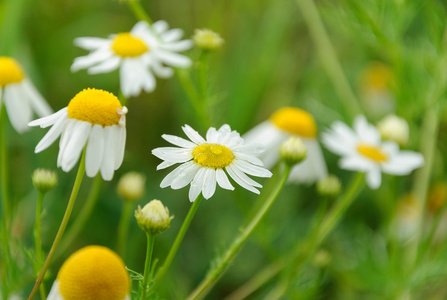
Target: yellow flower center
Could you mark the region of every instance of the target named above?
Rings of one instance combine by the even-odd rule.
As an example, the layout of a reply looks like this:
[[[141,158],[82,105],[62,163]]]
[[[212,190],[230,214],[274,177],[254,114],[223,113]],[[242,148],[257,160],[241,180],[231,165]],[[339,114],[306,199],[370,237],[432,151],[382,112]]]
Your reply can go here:
[[[357,149],[359,153],[368,158],[380,163],[380,162],[384,162],[388,160],[388,156],[378,147],[377,147],[362,143],[361,143],[357,145]]]
[[[134,36],[130,33],[120,33],[113,39],[112,48],[116,55],[123,57],[134,57],[139,56],[148,51],[149,47],[139,38]]]
[[[0,87],[4,87],[9,84],[14,83],[20,82],[24,79],[24,74],[20,66],[14,59],[7,57],[0,57]]]
[[[217,169],[221,169],[227,166],[232,162],[235,157],[230,149],[229,150],[226,146],[214,144],[203,144],[198,146],[193,150],[193,154],[194,162],[201,165],[201,166],[206,167]]]
[[[117,111],[117,109],[123,109],[118,98],[111,93],[102,90],[94,89],[85,89],[80,92],[72,99],[68,105],[68,114],[69,118],[90,122],[90,123],[105,126],[117,125],[121,116]]]
[[[99,246],[88,246],[76,252],[67,259],[59,271],[57,278],[59,282],[59,290],[64,300],[124,300],[129,293],[130,286],[129,277],[124,264],[119,256],[107,248]]]
[[[317,127],[314,118],[307,112],[303,110],[297,108],[289,107],[285,107],[278,110],[271,115],[270,120],[272,122],[279,128],[292,134],[307,138],[315,138],[317,134]]]

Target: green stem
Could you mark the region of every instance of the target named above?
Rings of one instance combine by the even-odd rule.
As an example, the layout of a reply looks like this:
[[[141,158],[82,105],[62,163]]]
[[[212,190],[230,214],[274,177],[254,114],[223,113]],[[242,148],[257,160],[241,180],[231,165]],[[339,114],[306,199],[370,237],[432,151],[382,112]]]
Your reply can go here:
[[[208,69],[208,65],[209,51],[207,50],[202,50],[199,61],[198,74],[198,83],[199,89],[202,105],[204,105],[207,101],[207,87]]]
[[[134,203],[131,201],[125,201],[124,203],[124,207],[121,215],[118,230],[118,237],[117,244],[118,252],[123,259],[125,259],[127,240],[128,229],[129,227],[131,216],[133,216],[133,211]]]
[[[36,214],[34,230],[35,246],[37,266],[37,268],[41,268],[43,264],[43,258],[42,247],[40,231],[41,217],[42,206],[45,195],[46,194],[38,190],[38,196],[36,210]],[[40,286],[40,291],[41,299],[44,300],[46,299],[45,293],[45,289],[43,285]]]
[[[147,250],[145,264],[144,272],[143,289],[142,293],[141,300],[145,300],[146,299],[146,295],[148,288],[148,283],[150,275],[150,269],[155,239],[155,235],[149,234],[147,232]]]
[[[59,244],[64,232],[68,222],[80,188],[83,176],[85,172],[85,150],[84,148],[75,181],[70,197],[65,213],[57,233],[49,253],[47,257],[40,273],[33,288],[33,289],[28,298],[28,300],[32,300],[36,294],[44,278],[46,272],[50,264],[54,254]]]
[[[82,207],[82,209],[75,219],[73,223],[69,228],[64,236],[64,239],[61,243],[56,254],[55,253],[54,261],[57,261],[67,249],[73,242],[79,234],[84,227],[90,216],[96,204],[99,197],[103,182],[102,178],[99,173],[95,178],[86,201],[85,202]]]
[[[0,110],[0,164],[1,172],[0,176],[1,180],[1,193],[2,201],[3,219],[5,224],[5,228],[9,228],[10,208],[9,194],[8,167],[8,162],[6,144],[6,133],[7,117],[5,105],[1,105]]]
[[[142,6],[139,0],[128,0],[127,2],[129,7],[136,18],[140,20],[145,21],[150,24],[152,24],[152,20],[151,19]]]
[[[280,299],[284,294],[286,292],[291,280],[295,274],[299,272],[303,264],[320,246],[326,238],[335,228],[340,221],[346,210],[353,202],[358,194],[364,186],[364,179],[365,175],[362,173],[358,173],[351,183],[345,194],[341,197],[316,228],[309,233],[307,242],[305,240],[303,248],[297,251],[298,255],[294,260],[291,270],[279,284],[269,293],[265,299]]]
[[[186,298],[189,300],[197,299],[205,295],[211,286],[214,285],[225,271],[230,263],[236,255],[246,240],[258,225],[274,203],[285,184],[290,173],[291,166],[287,165],[285,170],[279,183],[273,190],[260,209],[249,223],[248,226],[241,230],[240,233],[226,251],[222,257],[217,260],[219,263],[207,274],[205,278],[193,292]]]
[[[163,264],[160,268],[154,280],[154,289],[156,284],[161,280],[166,273],[170,266],[187,231],[192,220],[200,204],[202,199],[202,195],[199,195],[192,205],[187,215],[173,244]]]
[[[347,112],[354,116],[362,112],[360,104],[353,91],[350,85],[338,59],[322,21],[314,0],[295,0],[302,12],[302,15],[308,27],[311,37],[314,42],[320,57],[322,63],[336,90]]]

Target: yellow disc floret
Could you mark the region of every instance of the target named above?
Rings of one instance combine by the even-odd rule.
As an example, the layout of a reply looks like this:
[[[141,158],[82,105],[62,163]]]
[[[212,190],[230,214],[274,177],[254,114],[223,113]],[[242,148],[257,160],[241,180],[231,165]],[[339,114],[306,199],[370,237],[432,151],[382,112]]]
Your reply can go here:
[[[141,55],[149,50],[149,47],[139,38],[135,36],[130,33],[119,33],[113,40],[112,45],[112,49],[116,55],[123,57],[136,57]]]
[[[297,135],[301,137],[310,138],[316,137],[317,133],[317,127],[314,118],[307,112],[303,110],[297,108],[291,107],[285,107],[278,110],[271,115],[270,120],[272,122],[279,128],[289,133]]]
[[[198,146],[193,150],[193,154],[194,162],[202,166],[217,169],[221,169],[227,166],[232,162],[235,157],[230,149],[225,146],[216,144],[203,144]]]
[[[20,66],[14,59],[7,57],[0,57],[0,87],[4,87],[9,84],[20,82],[24,79],[24,74]]]
[[[122,109],[119,99],[111,93],[102,90],[94,89],[85,89],[77,94],[70,102],[68,106],[68,114],[69,118],[88,122],[104,126],[118,125],[121,115],[116,111]]]
[[[59,291],[64,300],[124,300],[129,293],[130,286],[129,277],[124,264],[120,257],[112,251],[107,248],[99,246],[88,246],[76,252],[67,259],[59,271],[57,278],[59,282]]]
[[[384,162],[388,160],[388,158],[387,154],[382,151],[383,150],[378,147],[373,146],[363,143],[361,143],[357,145],[357,149],[359,153],[368,158],[380,163],[380,162]]]

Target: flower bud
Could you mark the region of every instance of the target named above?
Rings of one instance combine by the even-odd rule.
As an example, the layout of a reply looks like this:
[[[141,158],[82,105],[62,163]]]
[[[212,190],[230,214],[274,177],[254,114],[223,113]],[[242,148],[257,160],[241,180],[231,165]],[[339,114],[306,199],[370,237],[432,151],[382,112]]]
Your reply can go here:
[[[340,193],[341,189],[341,183],[339,179],[339,178],[334,175],[328,175],[326,178],[322,179],[317,182],[317,191],[320,195],[328,197],[335,197]]]
[[[389,115],[381,120],[378,124],[378,129],[382,137],[382,139],[387,140],[393,141],[397,143],[401,146],[405,146],[408,142],[409,136],[409,126],[405,119],[398,117],[394,115]]]
[[[40,192],[45,193],[54,188],[54,187],[57,183],[57,176],[55,172],[53,171],[48,170],[44,169],[37,169],[33,172],[32,179],[33,185],[34,185],[36,189]]]
[[[326,250],[322,249],[319,249],[315,254],[313,258],[313,262],[315,266],[322,268],[323,268],[327,267],[330,263],[332,259],[332,255]]]
[[[133,201],[137,200],[142,197],[145,191],[145,177],[141,173],[133,172],[129,172],[120,178],[118,183],[117,190],[118,194],[123,197],[127,201]]]
[[[205,29],[196,29],[193,38],[194,43],[200,48],[207,50],[214,50],[218,49],[223,45],[224,41],[219,35],[219,34],[212,31],[213,30]]]
[[[306,158],[307,154],[307,147],[303,143],[301,139],[297,137],[290,137],[289,139],[281,144],[279,150],[279,154],[282,160],[284,160],[287,164],[292,165],[297,164]]]
[[[163,205],[161,201],[157,200],[152,200],[141,209],[140,205],[135,212],[135,216],[138,224],[143,230],[149,234],[154,235],[162,232],[170,227],[170,222],[173,216],[169,216],[169,212],[168,208]]]

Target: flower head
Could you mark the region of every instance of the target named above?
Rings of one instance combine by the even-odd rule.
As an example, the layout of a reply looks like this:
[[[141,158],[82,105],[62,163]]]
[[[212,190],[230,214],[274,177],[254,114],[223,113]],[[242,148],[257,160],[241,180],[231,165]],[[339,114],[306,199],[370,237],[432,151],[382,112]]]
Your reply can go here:
[[[141,173],[133,172],[129,172],[120,178],[117,189],[119,195],[123,197],[127,201],[133,201],[137,200],[143,196],[145,189],[145,177]]]
[[[409,126],[405,119],[399,117],[394,115],[388,115],[378,123],[378,129],[382,137],[382,139],[387,140],[393,141],[397,143],[401,146],[405,146],[408,142],[409,136]]]
[[[26,76],[18,62],[12,58],[8,57],[0,56],[0,109],[3,101],[4,102],[8,116],[12,125],[17,132],[22,133],[28,129],[27,125],[32,119],[33,111],[40,117],[46,116],[52,113],[52,110],[31,82]]]
[[[59,152],[57,164],[63,171],[68,172],[75,166],[84,148],[86,152],[85,168],[87,176],[94,177],[100,170],[104,180],[111,180],[115,170],[119,168],[123,160],[126,136],[125,115],[128,109],[121,105],[117,97],[106,91],[94,89],[85,89],[77,94],[70,102],[68,106],[49,116],[30,122],[29,126],[52,127],[37,145],[35,149],[36,154],[48,148],[60,135]]]
[[[75,299],[92,300],[130,300],[130,278],[123,262],[119,256],[107,248],[100,246],[89,246],[79,250],[73,254],[65,261],[60,270],[48,296],[47,300],[71,300]]]
[[[262,163],[255,155],[263,150],[256,144],[244,144],[244,141],[236,131],[232,131],[229,125],[225,124],[218,130],[212,127],[207,131],[206,140],[187,124],[182,129],[191,141],[176,136],[168,135],[162,136],[165,140],[179,147],[165,147],[153,149],[152,154],[164,160],[157,168],[157,170],[163,169],[178,163],[182,164],[164,178],[160,186],[164,188],[170,186],[174,189],[180,189],[191,183],[189,198],[192,203],[202,192],[204,198],[208,199],[215,193],[216,183],[221,187],[228,190],[234,189],[225,172],[226,171],[234,181],[244,188],[255,193],[259,194],[257,187],[263,187],[245,174],[261,177],[271,177],[272,173],[262,167]]]
[[[246,143],[259,143],[266,147],[266,151],[259,156],[267,168],[273,167],[279,159],[279,146],[290,137],[299,137],[307,148],[307,157],[299,164],[293,167],[289,177],[289,181],[297,183],[312,183],[327,176],[327,169],[317,138],[318,130],[314,119],[311,114],[301,109],[290,107],[283,107],[274,112],[268,120],[263,122],[252,129],[243,136]]]
[[[291,137],[281,144],[279,150],[279,154],[282,160],[283,160],[288,164],[292,166],[300,162],[306,158],[307,152],[307,148],[299,137]]]
[[[37,169],[33,172],[32,179],[33,185],[35,186],[37,190],[43,193],[45,193],[52,189],[57,183],[57,176],[55,172],[53,171],[48,170],[44,169]]]
[[[338,195],[340,193],[341,189],[341,183],[338,177],[334,175],[328,175],[327,177],[317,182],[317,191],[320,195],[330,197],[334,197]]]
[[[135,212],[135,216],[137,220],[138,225],[146,232],[152,235],[160,233],[166,230],[170,226],[170,222],[173,216],[169,216],[169,212],[168,208],[164,206],[162,202],[158,200],[152,200],[141,209],[140,205]]]
[[[381,172],[394,175],[406,175],[415,169],[423,165],[424,159],[420,153],[409,151],[399,151],[399,146],[393,142],[382,142],[380,133],[374,126],[369,124],[364,116],[358,116],[354,122],[354,131],[342,122],[335,122],[332,126],[332,128],[323,134],[323,142],[328,149],[337,154],[343,156],[339,164],[341,168],[349,170],[356,170],[367,174],[367,182],[370,188],[375,189],[379,187],[381,183]]]
[[[221,48],[224,43],[223,37],[222,39],[219,34],[209,29],[196,29],[193,38],[194,43],[199,47],[206,50],[215,50]]]
[[[128,32],[111,35],[108,39],[89,37],[84,37],[75,39],[75,45],[87,50],[92,51],[88,55],[76,58],[71,68],[73,72],[83,69],[88,69],[89,74],[107,73],[119,68],[120,74],[121,89],[125,97],[135,96],[139,95],[141,91],[152,92],[155,88],[156,84],[154,74],[159,77],[166,78],[172,76],[173,70],[169,66],[183,68],[188,68],[191,64],[191,59],[177,53],[192,48],[192,41],[188,40],[180,40],[184,32],[179,29],[173,29],[169,30],[168,24],[164,21],[159,21],[151,25],[144,21],[140,21]]]

